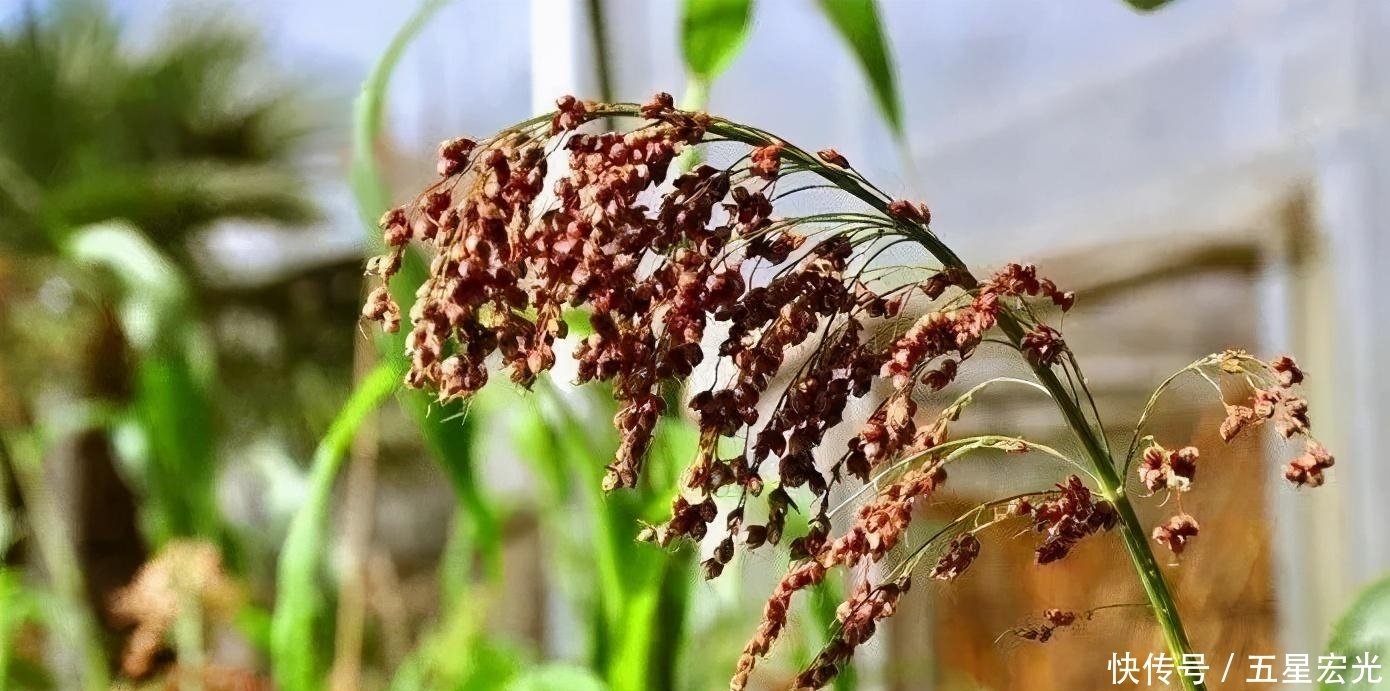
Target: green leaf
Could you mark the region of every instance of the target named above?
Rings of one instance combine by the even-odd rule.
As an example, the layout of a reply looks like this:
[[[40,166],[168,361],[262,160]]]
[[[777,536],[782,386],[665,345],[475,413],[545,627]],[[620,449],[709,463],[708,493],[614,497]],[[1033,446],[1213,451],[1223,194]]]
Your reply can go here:
[[[198,536],[222,543],[222,521],[216,498],[216,483],[219,467],[212,432],[213,405],[205,385],[200,382],[188,355],[178,351],[150,354],[141,358],[136,368],[135,397],[130,411],[145,443],[143,479],[149,505],[146,521],[155,546],[175,537]]]
[[[123,462],[138,468],[145,500],[141,514],[155,547],[176,536],[201,536],[218,542],[225,552],[232,551],[216,501],[217,460],[213,427],[214,403],[209,392],[210,362],[203,325],[195,318],[190,283],[176,264],[167,257],[137,227],[122,221],[108,221],[76,230],[64,247],[65,256],[80,266],[102,267],[116,276],[123,294],[117,303],[123,332],[135,352],[133,401],[121,414],[121,429],[132,433],[124,438],[135,443],[117,443]]]
[[[277,600],[271,623],[270,642],[273,673],[277,688],[283,691],[309,691],[320,687],[323,676],[314,642],[316,621],[323,604],[320,588],[320,565],[327,548],[327,517],[333,485],[346,451],[358,427],[396,388],[401,374],[392,365],[382,364],[366,376],[333,421],[315,452],[308,493],[304,503],[292,520],[279,560],[277,578]]]
[[[558,664],[549,664],[532,669],[519,677],[506,687],[508,691],[607,691],[608,686],[591,672],[580,667]]]
[[[1125,0],[1132,8],[1141,12],[1152,12],[1158,10],[1173,0]]]
[[[818,0],[819,5],[829,21],[851,49],[872,89],[880,111],[893,134],[901,140],[905,137],[902,113],[893,66],[886,38],[883,32],[876,3],[872,0]]]
[[[528,659],[523,650],[492,635],[487,625],[489,604],[485,592],[470,589],[465,595],[465,604],[447,607],[441,611],[441,619],[433,629],[424,634],[418,644],[396,669],[389,687],[390,691],[494,691],[507,688],[507,684],[520,673]]]
[[[354,106],[353,143],[350,168],[351,185],[360,215],[374,241],[378,243],[376,220],[391,205],[391,195],[381,175],[375,152],[375,145],[382,129],[384,106],[391,76],[405,50],[432,18],[450,0],[425,0],[404,26],[400,28],[364,82]]]
[[[0,567],[0,687],[8,688],[7,684],[10,680],[10,666],[12,651],[18,648],[17,636],[22,626],[30,616],[30,599],[23,587],[20,573],[16,570]],[[6,541],[0,541],[0,550],[7,550],[9,546]],[[6,516],[0,516],[0,520],[6,520]]]
[[[444,469],[463,509],[469,513],[471,539],[489,576],[495,580],[501,577],[501,560],[496,513],[476,480],[472,419],[462,403],[438,404],[421,391],[409,391],[400,396],[403,406],[418,428],[428,450]],[[364,83],[355,105],[351,184],[360,216],[373,247],[382,247],[377,220],[391,204],[391,195],[381,175],[374,147],[381,134],[385,101],[391,76],[405,49],[429,21],[450,0],[426,0],[394,37]],[[393,296],[407,314],[415,298],[414,289],[426,281],[426,267],[419,254],[407,253],[393,287]],[[405,331],[377,339],[377,345],[383,356],[399,362],[403,361]]]
[[[1332,635],[1328,645],[1328,652],[1347,657],[1347,672],[1342,674],[1346,683],[1319,683],[1320,691],[1352,691],[1382,688],[1380,684],[1371,684],[1364,679],[1358,683],[1353,683],[1358,674],[1353,668],[1357,656],[1377,655],[1382,663],[1390,658],[1390,575],[1369,586],[1359,594],[1355,601],[1334,626]]]
[[[129,219],[166,252],[184,261],[192,234],[212,222],[230,217],[260,218],[299,224],[314,214],[295,155],[316,116],[307,82],[282,78],[258,65],[261,46],[252,32],[213,13],[183,13],[145,41],[149,50],[128,50],[125,21],[107,2],[85,1],[33,4],[0,31],[0,136],[0,245],[48,254],[56,252],[71,229],[111,219]],[[259,88],[243,89],[251,76]]]
[[[687,69],[696,81],[707,84],[729,67],[740,51],[747,38],[751,24],[752,0],[684,0],[681,24],[681,46]]]

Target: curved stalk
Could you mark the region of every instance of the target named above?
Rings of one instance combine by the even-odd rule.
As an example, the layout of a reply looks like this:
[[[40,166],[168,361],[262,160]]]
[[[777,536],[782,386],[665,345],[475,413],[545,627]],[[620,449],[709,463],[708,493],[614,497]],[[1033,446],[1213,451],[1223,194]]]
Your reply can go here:
[[[326,540],[327,520],[332,488],[346,450],[362,421],[396,390],[401,375],[390,363],[383,363],[364,378],[334,419],[315,451],[307,498],[293,518],[282,548],[277,569],[278,600],[272,617],[270,647],[272,671],[278,688],[288,691],[313,691],[323,688],[319,659],[311,644],[314,626],[322,605],[322,597],[317,582]]]
[[[1071,386],[1063,382],[1052,365],[1029,363],[1037,380],[1056,403],[1070,431],[1082,446],[1098,493],[1115,506],[1122,540],[1174,661],[1178,663],[1193,652],[1171,592],[1149,542],[1147,534],[1126,494],[1124,481],[1103,434],[1103,424],[1087,396],[1085,404],[1074,384],[1085,379],[1072,360],[1062,366]],[[962,260],[923,223],[901,220],[889,212],[892,199],[852,168],[825,163],[816,156],[786,142],[768,132],[715,117],[700,115],[699,123],[711,140],[740,142],[756,148],[777,143],[777,154],[792,172],[810,172],[874,209],[881,217],[872,220],[902,238],[920,245],[941,264],[942,269],[954,272],[954,284],[970,292],[980,285]],[[1027,327],[1022,317],[1001,308],[996,322],[1011,346],[1020,351]],[[591,119],[641,117],[639,105],[629,104],[597,105],[583,112]],[[1185,675],[1179,675],[1184,691],[1205,691],[1206,686]],[[543,125],[546,115],[518,126],[513,132]],[[1093,419],[1088,419],[1084,405],[1091,404]]]
[[[1147,538],[1147,534],[1125,492],[1124,484],[1098,430],[1087,420],[1080,406],[1050,367],[1029,363],[1036,377],[1052,396],[1072,433],[1081,444],[1093,468],[1099,492],[1116,506],[1122,540],[1143,587],[1147,600],[1161,629],[1170,655],[1179,663],[1192,650],[1173,596]],[[888,217],[888,199],[856,173],[822,164],[810,153],[784,143],[783,157],[803,164],[820,176]],[[915,224],[899,222],[900,228],[946,267],[961,272],[963,288],[972,289],[978,282],[964,262],[929,229]],[[714,117],[709,132],[755,146],[761,146],[778,140],[770,135]],[[999,317],[1000,328],[1016,348],[1020,345],[1025,329],[1016,318],[1004,310]],[[1185,691],[1205,691],[1206,686],[1185,675],[1178,675]],[[637,116],[636,107],[620,106],[621,114]]]
[[[1179,664],[1192,649],[1176,606],[1175,600],[1147,538],[1147,534],[1125,492],[1124,480],[1118,473],[1113,460],[1101,440],[1101,433],[1088,422],[1078,402],[1070,396],[1067,389],[1050,366],[1029,364],[1036,377],[1052,396],[1072,433],[1081,444],[1093,468],[1093,475],[1103,496],[1114,504],[1120,519],[1119,527],[1123,543],[1140,580],[1171,656]],[[919,235],[925,236],[922,245],[947,267],[962,271],[967,278],[963,287],[973,288],[976,280],[961,260],[934,236],[919,229]],[[1001,312],[999,325],[1012,344],[1019,347],[1024,333],[1024,327],[1009,313]],[[1178,675],[1185,691],[1205,691],[1206,686],[1185,675]],[[886,212],[886,203],[870,202]]]
[[[1114,504],[1119,515],[1121,536],[1132,563],[1137,572],[1154,615],[1160,626],[1167,646],[1176,663],[1180,663],[1192,649],[1177,609],[1175,600],[1161,572],[1159,564],[1147,539],[1147,534],[1124,490],[1124,480],[1118,474],[1111,458],[1103,450],[1097,439],[1098,433],[1087,424],[1077,402],[1061,395],[1062,385],[1053,372],[1046,367],[1035,367],[1034,371],[1045,386],[1054,392],[1054,397],[1074,434],[1082,444],[1094,467],[1096,478],[1103,496]],[[1185,691],[1205,691],[1206,686],[1185,675],[1177,675]],[[1017,340],[1011,333],[1010,340]]]

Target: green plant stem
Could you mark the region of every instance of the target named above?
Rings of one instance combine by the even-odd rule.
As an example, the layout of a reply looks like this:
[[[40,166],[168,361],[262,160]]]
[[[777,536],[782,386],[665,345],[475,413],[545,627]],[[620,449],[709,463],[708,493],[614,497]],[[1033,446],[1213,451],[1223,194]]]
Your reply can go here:
[[[1034,366],[1034,370],[1040,380],[1052,393],[1075,436],[1079,439],[1092,463],[1102,495],[1114,504],[1120,517],[1120,534],[1132,563],[1138,574],[1153,613],[1161,628],[1167,647],[1178,664],[1192,651],[1174,599],[1147,539],[1147,534],[1125,492],[1123,478],[1119,476],[1112,460],[1099,442],[1098,433],[1087,423],[1081,410],[1075,401],[1065,396],[1063,386],[1050,368]],[[1177,675],[1186,691],[1204,691],[1206,686],[1187,675]],[[1021,327],[1011,319],[1005,330],[1016,344],[1021,336]]]
[[[32,537],[52,587],[55,607],[49,618],[55,635],[55,644],[65,645],[80,666],[77,671],[83,690],[101,691],[108,686],[107,662],[100,640],[95,616],[85,605],[84,578],[78,562],[76,551],[69,537],[59,510],[54,503],[55,495],[44,476],[42,445],[34,433],[0,433],[0,452],[9,457],[15,475],[16,487],[27,514]],[[0,677],[0,686],[6,680]]]
[[[308,496],[292,520],[279,560],[277,576],[277,600],[271,624],[271,661],[276,687],[285,691],[310,691],[322,687],[322,676],[313,642],[315,625],[322,603],[319,585],[319,568],[326,548],[327,518],[333,484],[347,449],[360,425],[397,387],[401,375],[391,364],[381,364],[363,379],[333,421],[314,453]]]
[[[594,63],[599,99],[604,102],[612,102],[615,98],[613,83],[604,0],[587,0],[586,5],[587,16],[594,55]]]

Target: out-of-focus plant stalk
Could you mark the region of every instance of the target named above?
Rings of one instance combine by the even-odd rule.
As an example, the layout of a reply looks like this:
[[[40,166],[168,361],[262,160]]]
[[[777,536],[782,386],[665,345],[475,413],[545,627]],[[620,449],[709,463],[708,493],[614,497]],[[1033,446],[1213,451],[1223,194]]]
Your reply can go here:
[[[700,77],[690,76],[686,88],[680,102],[680,107],[685,110],[702,110],[708,104],[710,84]]]
[[[382,175],[374,150],[382,129],[385,100],[391,74],[411,41],[450,0],[424,0],[405,25],[400,28],[364,83],[355,104],[350,182],[360,216],[372,244],[381,242],[375,225],[379,215],[391,206],[391,196]],[[495,583],[501,580],[501,559],[500,530],[495,508],[482,489],[474,471],[468,429],[462,422],[445,423],[452,414],[419,391],[406,391],[401,398],[402,405],[420,429],[428,450],[448,471],[460,505],[470,516],[471,542],[477,550],[486,576]],[[378,347],[384,358],[403,361],[403,334],[378,340]],[[401,273],[423,282],[425,273],[423,262],[417,254],[405,257]],[[396,296],[405,306],[413,300],[413,292],[405,292]]]
[[[335,633],[334,661],[330,675],[330,688],[334,691],[353,691],[360,687],[361,659],[367,605],[366,596],[367,555],[370,550],[374,515],[379,433],[377,421],[379,415],[374,411],[363,418],[354,435],[351,447],[343,510],[344,559]],[[371,344],[358,338],[354,343],[354,381],[360,383],[370,372],[377,357]]]
[[[276,686],[284,691],[308,691],[322,687],[317,653],[312,645],[314,625],[322,600],[319,590],[319,571],[326,542],[326,517],[332,487],[343,458],[357,428],[396,388],[401,374],[390,365],[382,364],[366,376],[333,421],[315,452],[308,497],[293,519],[279,559],[277,578],[277,602],[271,625],[271,656]]]
[[[605,14],[604,0],[586,0],[586,6],[594,59],[595,74],[600,99],[606,102],[612,102],[615,98],[612,74],[611,59],[607,31],[607,22]]]
[[[205,691],[204,678],[206,660],[203,635],[204,620],[202,603],[195,588],[180,587],[180,601],[179,612],[175,622],[173,637],[179,665],[177,676],[180,691]]]
[[[93,614],[86,606],[83,579],[75,550],[56,505],[55,497],[44,476],[42,447],[32,432],[27,434],[0,433],[0,443],[9,457],[14,471],[17,489],[24,505],[32,537],[52,586],[56,608],[50,617],[58,639],[69,653],[78,656],[82,688],[91,691],[105,691],[108,685],[107,663]]]

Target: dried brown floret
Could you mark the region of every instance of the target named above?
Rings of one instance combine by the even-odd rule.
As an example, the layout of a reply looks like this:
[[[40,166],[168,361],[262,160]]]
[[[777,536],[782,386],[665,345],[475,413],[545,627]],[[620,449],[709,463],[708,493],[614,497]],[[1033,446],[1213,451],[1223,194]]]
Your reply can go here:
[[[1241,405],[1225,405],[1227,414],[1220,427],[1219,432],[1224,442],[1229,442],[1245,430],[1258,423],[1254,409],[1250,407]]]
[[[1105,500],[1095,500],[1091,492],[1077,475],[1068,476],[1066,483],[1058,485],[1059,496],[1034,505],[1032,514],[1035,521],[1035,529],[1046,536],[1035,552],[1037,564],[1048,564],[1064,558],[1084,538],[1098,532],[1110,530],[1118,521],[1118,515],[1113,505]]]
[[[750,169],[753,174],[759,177],[770,180],[775,179],[780,169],[782,145],[776,144],[771,144],[753,150],[751,154],[751,164]]]
[[[930,209],[923,203],[899,199],[890,202],[887,208],[887,213],[894,218],[908,222],[929,225],[931,218]]]
[[[474,140],[464,137],[457,137],[445,141],[440,144],[438,155],[437,172],[442,177],[449,177],[460,173],[467,167],[471,153],[476,148],[477,144]]]
[[[1304,378],[1304,374],[1292,357],[1285,355],[1275,359],[1270,362],[1270,366],[1278,378],[1280,385],[1285,388],[1293,386],[1302,382]]]
[[[823,161],[841,168],[849,168],[850,164],[846,158],[836,150],[832,148],[827,148],[817,152],[817,156]]]
[[[1141,483],[1152,493],[1165,489],[1184,492],[1189,490],[1194,479],[1199,452],[1195,447],[1190,446],[1174,450],[1167,449],[1157,444],[1152,444],[1143,452],[1137,472]]]
[[[980,553],[981,545],[978,539],[972,533],[965,533],[952,540],[945,552],[931,572],[930,577],[937,580],[954,580],[971,566]]]
[[[658,92],[646,103],[640,108],[639,113],[643,118],[652,119],[658,119],[671,113],[674,109],[674,99],[670,93],[662,92]]]
[[[1288,463],[1284,471],[1284,477],[1297,486],[1320,487],[1325,481],[1324,470],[1335,466],[1335,458],[1320,444],[1311,440],[1306,443],[1305,453],[1296,458]]]
[[[1199,534],[1200,527],[1196,519],[1187,514],[1179,514],[1169,518],[1166,522],[1153,530],[1152,536],[1158,542],[1166,546],[1175,554],[1181,554],[1190,540]]]
[[[1020,345],[1023,352],[1030,362],[1039,366],[1050,366],[1055,365],[1066,351],[1066,346],[1059,332],[1046,325],[1038,325],[1024,335]]]

